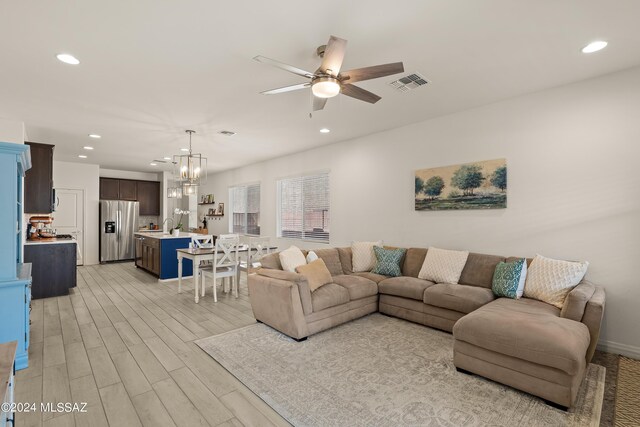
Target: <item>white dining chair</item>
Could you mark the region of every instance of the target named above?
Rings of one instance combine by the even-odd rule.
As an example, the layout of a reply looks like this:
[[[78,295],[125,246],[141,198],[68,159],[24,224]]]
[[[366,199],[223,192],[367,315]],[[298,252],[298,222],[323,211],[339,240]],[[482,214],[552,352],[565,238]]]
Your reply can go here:
[[[241,259],[239,265],[239,271],[246,271],[247,279],[252,269],[256,269],[261,267],[260,261],[262,258],[270,253],[271,241],[270,237],[248,237],[247,242],[247,252]]]
[[[214,246],[214,240],[212,235],[200,235],[196,236],[192,236],[191,239],[191,248],[213,248]]]
[[[202,294],[204,297],[206,285],[205,279],[207,276],[213,278],[213,290],[214,302],[217,302],[217,279],[222,279],[223,283],[223,288],[226,292],[225,280],[230,280],[234,296],[238,298],[238,282],[237,278],[238,270],[238,259],[239,237],[236,233],[230,235],[220,235],[216,240],[213,260],[211,265],[202,267],[200,270],[202,289]]]

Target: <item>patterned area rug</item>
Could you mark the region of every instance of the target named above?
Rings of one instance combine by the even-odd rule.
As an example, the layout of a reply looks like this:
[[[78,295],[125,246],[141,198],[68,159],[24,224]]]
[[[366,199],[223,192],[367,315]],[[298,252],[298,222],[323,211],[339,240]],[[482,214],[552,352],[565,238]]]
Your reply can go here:
[[[590,364],[575,407],[567,413],[551,407],[537,398],[482,378],[456,372],[452,358],[453,338],[449,334],[399,319],[374,314],[312,336],[306,341],[298,343],[263,324],[258,324],[197,341],[197,344],[294,426],[484,426],[598,426],[603,397],[605,368]]]
[[[618,379],[615,409],[615,427],[636,427],[640,425],[640,361],[624,357],[620,357],[618,375]]]

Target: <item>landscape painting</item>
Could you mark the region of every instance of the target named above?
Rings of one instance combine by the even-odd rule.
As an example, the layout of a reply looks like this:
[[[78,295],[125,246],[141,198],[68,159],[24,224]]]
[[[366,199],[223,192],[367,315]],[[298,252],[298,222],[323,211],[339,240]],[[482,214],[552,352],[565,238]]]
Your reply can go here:
[[[450,210],[473,209],[494,209],[507,208],[507,170],[506,159],[496,159],[471,163],[418,170],[415,174],[415,210]]]

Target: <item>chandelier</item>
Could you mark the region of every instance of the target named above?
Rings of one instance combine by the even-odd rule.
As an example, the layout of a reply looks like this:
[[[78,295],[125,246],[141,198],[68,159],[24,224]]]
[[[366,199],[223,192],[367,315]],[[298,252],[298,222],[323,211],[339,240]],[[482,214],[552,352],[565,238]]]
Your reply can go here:
[[[177,181],[183,189],[182,193],[185,195],[196,194],[197,186],[205,183],[207,178],[207,159],[199,153],[193,153],[192,148],[192,136],[195,132],[193,129],[184,131],[189,134],[189,149],[188,154],[182,155],[174,155],[174,163],[177,168]]]

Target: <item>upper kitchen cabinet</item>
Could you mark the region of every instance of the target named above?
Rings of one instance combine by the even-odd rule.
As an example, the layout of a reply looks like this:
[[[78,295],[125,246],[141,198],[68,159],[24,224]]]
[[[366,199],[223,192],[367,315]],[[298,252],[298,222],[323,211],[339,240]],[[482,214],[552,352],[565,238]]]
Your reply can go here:
[[[119,200],[119,179],[105,178],[100,178],[100,200]]]
[[[121,200],[134,201],[138,200],[137,195],[137,181],[129,180],[124,180],[120,179],[119,182],[119,199]]]
[[[25,200],[24,213],[40,213],[44,214],[52,212],[54,203],[53,196],[53,145],[29,142],[24,143],[30,147],[31,154],[32,168],[26,171],[24,184],[25,190]]]
[[[139,215],[144,216],[160,216],[160,183],[155,181],[143,181],[109,178],[100,178],[100,200],[116,200],[139,201]]]
[[[144,216],[160,216],[160,183],[151,181],[137,181],[137,195],[139,203],[139,215]]]

